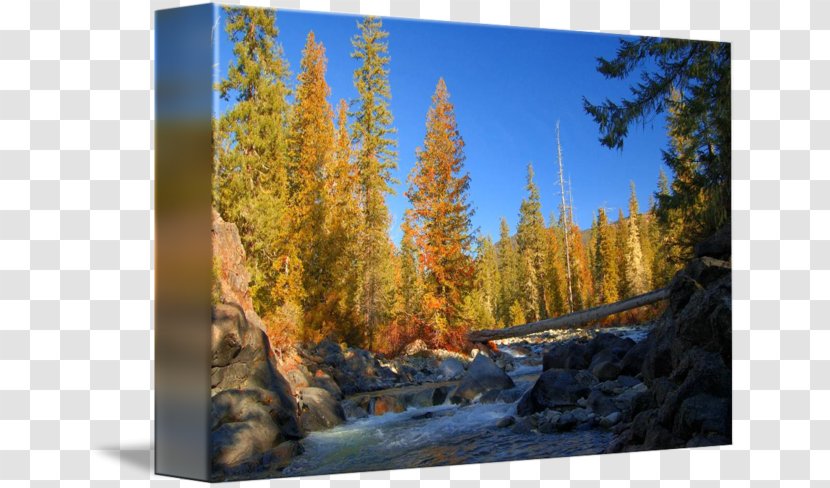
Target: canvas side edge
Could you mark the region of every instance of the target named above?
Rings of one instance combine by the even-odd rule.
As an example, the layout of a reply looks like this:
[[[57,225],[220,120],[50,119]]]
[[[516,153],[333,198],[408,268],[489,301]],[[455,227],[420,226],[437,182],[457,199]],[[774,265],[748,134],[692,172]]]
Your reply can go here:
[[[215,7],[210,4],[162,10],[155,13],[155,181],[155,427],[155,472],[159,474],[208,481],[210,473],[210,332],[211,319],[210,296],[212,260],[211,239],[211,188],[213,152],[212,117]]]

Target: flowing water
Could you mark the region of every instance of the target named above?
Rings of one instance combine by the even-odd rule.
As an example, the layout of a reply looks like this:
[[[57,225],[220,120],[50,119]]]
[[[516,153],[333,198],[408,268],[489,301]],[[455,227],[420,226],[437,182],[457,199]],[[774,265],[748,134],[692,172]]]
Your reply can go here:
[[[300,476],[347,472],[487,462],[593,454],[601,453],[612,440],[612,433],[599,429],[547,434],[495,427],[499,420],[509,415],[516,416],[516,402],[459,406],[447,404],[424,408],[411,408],[403,412],[350,420],[334,429],[309,434],[302,442],[305,452],[295,458],[282,474],[286,476]],[[519,388],[527,390],[541,371],[541,365],[521,364],[510,373]],[[619,333],[637,340],[643,337],[642,328],[620,329]],[[530,348],[533,356],[551,344],[542,342]],[[517,358],[525,358],[525,353],[513,352],[508,343],[501,348]]]

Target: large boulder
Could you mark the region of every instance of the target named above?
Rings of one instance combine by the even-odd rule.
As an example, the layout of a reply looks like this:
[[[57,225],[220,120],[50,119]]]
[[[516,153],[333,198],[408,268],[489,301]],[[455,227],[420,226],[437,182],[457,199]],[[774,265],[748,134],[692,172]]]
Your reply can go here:
[[[225,222],[216,210],[212,208],[212,251],[214,262],[214,277],[213,292],[214,298],[218,303],[235,304],[241,307],[247,320],[258,327],[262,326],[261,320],[254,310],[252,299],[248,285],[250,278],[246,266],[246,258],[237,227],[232,223]]]
[[[307,431],[316,431],[329,429],[338,425],[344,422],[346,418],[344,410],[336,398],[330,394],[327,390],[315,387],[307,387],[300,390],[298,398],[300,413],[300,421],[303,428]]]
[[[311,380],[311,386],[321,388],[329,392],[335,399],[342,400],[344,397],[342,391],[338,385],[330,375],[319,369],[313,376]]]
[[[272,414],[279,414],[272,403],[273,399],[265,390],[226,390],[214,396],[212,401],[211,436],[212,459],[214,466],[234,467],[256,458],[277,445],[283,438],[278,425],[273,421]]]
[[[264,455],[277,464],[287,464],[288,459],[276,460],[273,456],[295,452],[289,449],[274,450],[278,445],[299,439],[304,436],[298,420],[297,406],[288,383],[278,371],[275,356],[264,330],[248,322],[242,308],[236,305],[218,304],[213,307],[211,383],[212,390],[211,455],[214,479],[219,480],[248,474],[269,468],[262,464]]]
[[[728,398],[715,396],[705,393],[701,393],[685,399],[678,409],[673,426],[676,433],[681,436],[689,438],[710,433],[718,433],[722,435],[730,430],[729,422],[731,418],[730,414],[731,410]],[[701,445],[699,441],[696,445]]]
[[[586,369],[591,362],[592,350],[586,343],[577,341],[568,341],[553,347],[543,355],[543,370],[546,371],[550,369]]]
[[[636,343],[631,338],[623,338],[613,333],[601,332],[594,337],[589,343],[592,356],[604,352],[612,356],[617,360],[621,359]]]
[[[379,360],[373,353],[359,348],[348,348],[344,350],[336,344],[324,340],[316,348],[314,358],[319,360],[318,371],[322,370],[325,375],[331,377],[337,385],[342,394],[346,396],[358,393],[380,390],[390,388],[399,381],[399,375],[383,364]]]
[[[594,376],[600,381],[615,380],[621,373],[621,368],[617,360],[617,356],[612,350],[604,349],[593,356],[589,369]]]
[[[532,388],[525,393],[517,404],[517,414],[523,416],[549,409],[558,409],[564,407],[575,407],[579,399],[587,397],[591,390],[591,386],[596,385],[596,379],[589,373],[582,371],[559,369],[551,369],[542,373]]]
[[[459,359],[452,357],[448,357],[439,363],[439,371],[445,380],[452,380],[461,377],[465,371],[465,366]]]
[[[451,401],[455,403],[467,403],[472,401],[477,397],[486,393],[492,390],[502,390],[514,387],[514,381],[488,357],[483,354],[478,354],[469,366],[466,374],[451,397]]]
[[[620,361],[621,374],[635,376],[641,372],[645,357],[648,352],[648,340],[643,340],[630,348]]]

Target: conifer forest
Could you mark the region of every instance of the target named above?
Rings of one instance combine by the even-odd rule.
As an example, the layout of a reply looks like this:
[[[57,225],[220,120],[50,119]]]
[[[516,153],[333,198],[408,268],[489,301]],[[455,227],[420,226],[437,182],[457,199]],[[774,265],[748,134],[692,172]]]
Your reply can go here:
[[[473,223],[477,205],[470,196],[477,161],[466,158],[465,127],[457,122],[453,85],[442,77],[430,81],[435,86],[423,122],[422,143],[414,154],[400,154],[392,103],[395,87],[390,82],[390,60],[407,52],[395,52],[381,18],[367,17],[356,20],[351,40],[352,98],[332,99],[326,46],[309,30],[299,65],[289,66],[280,39],[278,13],[271,10],[226,8],[224,32],[234,51],[225,75],[216,81],[215,89],[228,108],[214,118],[213,205],[224,220],[237,226],[245,252],[253,304],[275,348],[283,344],[314,344],[326,339],[393,357],[418,338],[430,348],[468,352],[467,332],[534,322],[625,299],[664,287],[693,255],[695,245],[725,225],[730,219],[729,45],[660,38],[620,38],[615,56],[596,59],[596,72],[607,84],[626,87],[625,96],[602,100],[583,96],[581,113],[608,154],[623,150],[630,134],[658,114],[666,118],[664,146],[656,149],[652,189],[643,190],[623,178],[615,184],[629,195],[627,204],[592,209],[593,222],[577,225],[573,209],[582,204],[570,178],[569,161],[580,149],[561,136],[566,127],[555,118],[549,121],[548,160],[509,162],[527,168],[523,196],[515,201],[503,200],[497,236],[483,232]],[[655,318],[665,305],[656,304],[604,318],[594,326],[646,322]],[[544,208],[538,173],[542,166],[557,176],[548,199],[557,205]],[[393,219],[386,201],[395,192],[406,197],[409,205],[401,218]],[[415,162],[406,175],[397,171],[403,159]],[[512,228],[507,217],[518,217]]]

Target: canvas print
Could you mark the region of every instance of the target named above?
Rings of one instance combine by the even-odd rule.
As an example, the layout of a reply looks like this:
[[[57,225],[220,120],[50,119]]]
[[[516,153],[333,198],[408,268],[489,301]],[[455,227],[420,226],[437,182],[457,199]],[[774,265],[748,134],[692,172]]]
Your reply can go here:
[[[720,43],[235,7],[214,7],[211,197],[212,264],[209,464],[212,481],[295,476],[730,444],[731,424],[730,46]]]

